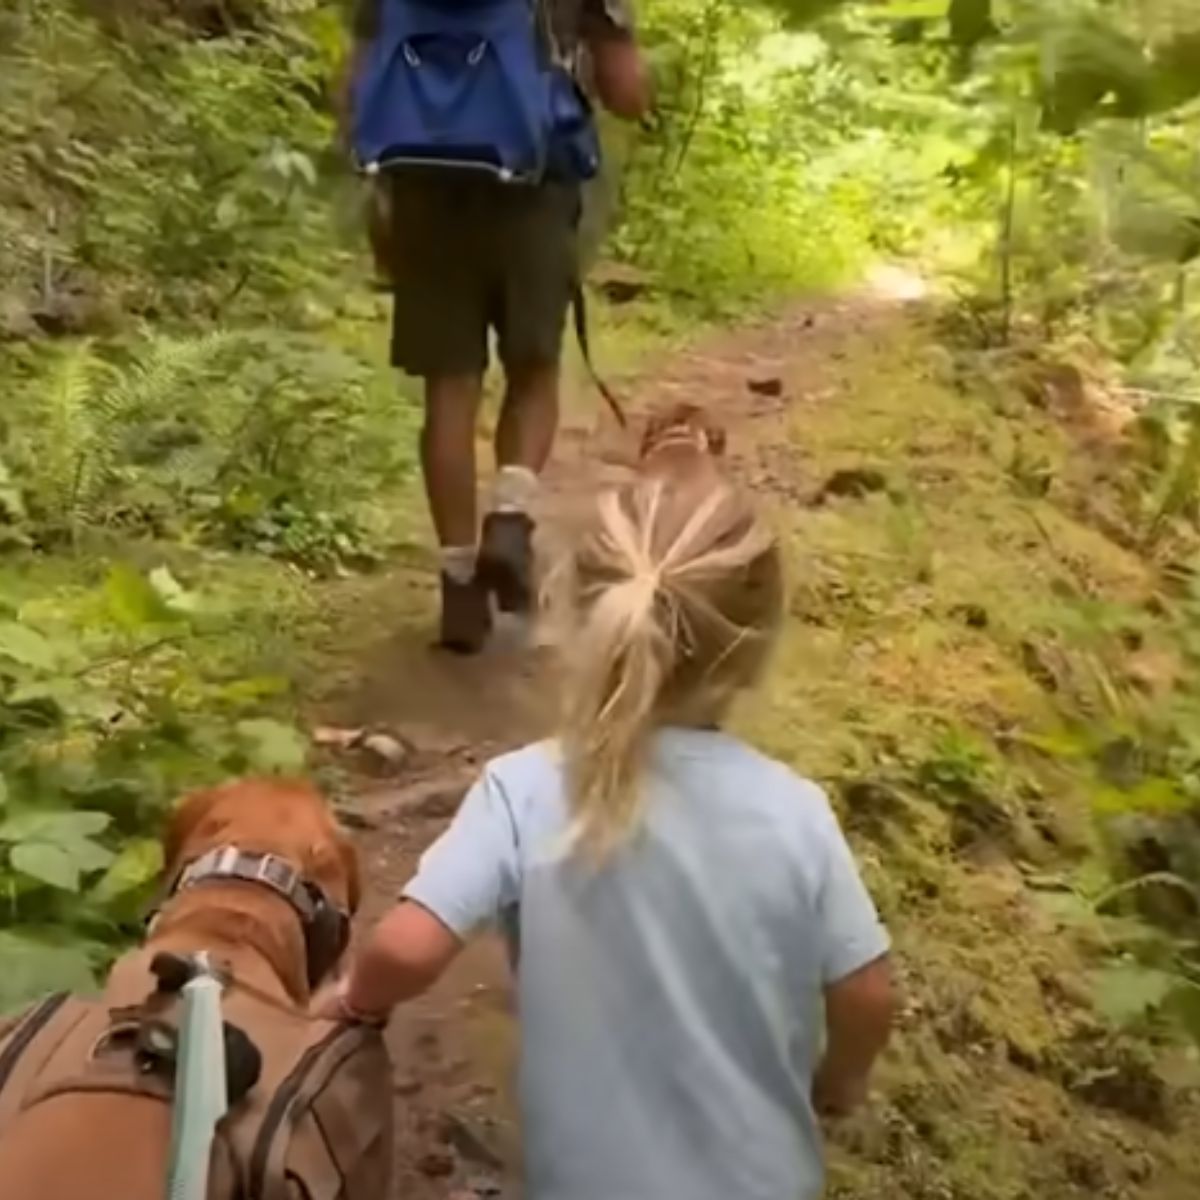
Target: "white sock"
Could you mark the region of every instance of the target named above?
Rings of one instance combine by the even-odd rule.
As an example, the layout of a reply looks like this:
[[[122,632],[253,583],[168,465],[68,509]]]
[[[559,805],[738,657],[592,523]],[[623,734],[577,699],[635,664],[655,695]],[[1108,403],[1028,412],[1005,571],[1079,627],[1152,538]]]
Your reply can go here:
[[[461,584],[470,583],[474,577],[476,568],[476,547],[472,546],[445,546],[440,548],[440,567],[443,574],[454,583]]]
[[[539,484],[538,475],[528,468],[518,465],[507,465],[500,467],[493,484],[491,510],[497,512],[526,512],[535,498]]]

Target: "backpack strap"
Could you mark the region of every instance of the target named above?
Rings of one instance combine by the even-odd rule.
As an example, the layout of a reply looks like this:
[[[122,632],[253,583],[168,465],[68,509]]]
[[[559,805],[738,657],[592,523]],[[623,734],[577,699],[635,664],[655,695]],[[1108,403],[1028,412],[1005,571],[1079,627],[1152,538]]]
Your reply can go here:
[[[540,52],[547,67],[557,66],[570,71],[574,71],[574,62],[563,54],[555,29],[549,0],[530,0],[533,11]]]
[[[35,1005],[15,1024],[0,1047],[0,1132],[24,1106],[25,1097],[45,1065],[76,1024],[87,1015],[83,1011],[63,1011],[71,999],[67,993],[57,993],[46,998]]]

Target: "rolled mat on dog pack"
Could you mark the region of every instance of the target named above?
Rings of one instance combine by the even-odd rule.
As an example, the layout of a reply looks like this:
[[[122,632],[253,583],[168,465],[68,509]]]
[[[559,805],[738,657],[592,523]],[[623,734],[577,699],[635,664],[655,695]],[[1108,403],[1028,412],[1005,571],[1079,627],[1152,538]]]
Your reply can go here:
[[[391,1067],[379,1030],[312,1019],[239,986],[232,981],[222,999],[230,1108],[217,1127],[211,1160],[208,1195],[213,1200],[297,1200],[379,1200],[389,1184],[392,1161],[391,1105],[379,1105],[379,1096],[391,1097]],[[111,1008],[100,1000],[55,995],[33,1007],[0,1037],[0,1140],[17,1133],[21,1115],[51,1098],[83,1093],[150,1097],[171,1105],[179,1018],[182,1010],[178,995],[156,991],[130,1007]]]

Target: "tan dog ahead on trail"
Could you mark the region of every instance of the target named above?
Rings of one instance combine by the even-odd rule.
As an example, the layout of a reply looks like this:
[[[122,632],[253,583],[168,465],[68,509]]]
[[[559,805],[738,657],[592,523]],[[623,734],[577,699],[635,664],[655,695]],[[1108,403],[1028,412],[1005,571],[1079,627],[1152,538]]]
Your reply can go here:
[[[162,1200],[167,1176],[180,987],[199,951],[221,966],[227,980],[222,1001],[230,1110],[219,1126],[211,1158],[208,1200],[377,1200],[386,1196],[391,1172],[391,1067],[379,1031],[312,1019],[306,1012],[311,990],[332,974],[347,944],[350,915],[358,905],[360,887],[356,855],[319,793],[307,783],[248,779],[189,797],[173,812],[164,840],[164,900],[144,945],[118,960],[99,1000],[50,996],[0,1035],[0,1194],[7,1200]]]
[[[700,406],[681,403],[648,418],[641,443],[637,470],[643,474],[660,474],[678,477],[699,470],[708,471],[716,468],[716,461],[724,457],[726,442],[725,431]]]
[[[601,446],[590,471],[579,471],[579,484],[551,494],[552,504],[539,514],[539,531],[542,541],[538,557],[551,565],[539,584],[542,618],[537,633],[539,648],[562,649],[569,643],[573,554],[570,547],[582,528],[593,520],[596,493],[622,489],[639,476],[659,477],[672,485],[695,489],[698,503],[709,492],[714,476],[722,475],[726,444],[725,430],[700,405],[677,403],[654,411],[644,419],[640,441],[622,438],[620,445]]]
[[[698,500],[708,493],[716,477],[721,475],[726,445],[725,431],[698,405],[678,404],[649,418],[644,429],[636,471],[643,476],[660,477],[674,489],[694,489]]]

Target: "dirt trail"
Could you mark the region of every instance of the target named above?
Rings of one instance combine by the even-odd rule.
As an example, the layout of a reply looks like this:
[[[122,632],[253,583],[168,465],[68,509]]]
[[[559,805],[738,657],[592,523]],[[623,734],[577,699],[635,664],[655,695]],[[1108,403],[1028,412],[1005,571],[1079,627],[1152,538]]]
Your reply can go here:
[[[371,889],[364,915],[368,919],[384,907],[408,877],[420,852],[443,827],[478,765],[497,751],[533,740],[548,727],[538,657],[502,634],[483,657],[464,661],[430,652],[426,627],[400,629],[370,655],[359,688],[333,706],[339,721],[400,731],[411,750],[400,785],[370,791],[356,806],[364,824],[363,843]],[[400,1174],[396,1194],[409,1200],[496,1195],[519,1176],[519,1147],[511,1100],[511,1069],[515,1047],[506,964],[500,945],[487,941],[472,948],[432,993],[401,1011],[389,1032],[398,1072]],[[800,359],[816,364],[836,361],[842,342],[879,314],[868,301],[808,305],[760,327],[721,334],[656,364],[653,374],[627,391],[632,414],[683,399],[713,407],[727,427],[733,468],[774,491],[788,491],[798,481],[773,473],[774,452],[762,443],[761,426],[777,418],[794,396],[785,395],[784,376],[803,372],[816,390],[821,371],[803,369]],[[566,422],[548,478],[542,520],[550,523],[576,497],[622,468],[610,464],[631,451],[631,435],[624,434],[587,399],[589,424]]]
[[[657,363],[628,392],[635,412],[686,399],[721,414],[733,469],[787,514],[811,513],[821,486],[839,475],[863,515],[854,537],[877,538],[894,525],[872,472],[855,473],[864,460],[899,464],[928,507],[928,532],[903,526],[884,550],[833,541],[832,563],[801,591],[838,610],[832,616],[800,609],[785,641],[785,678],[747,720],[759,744],[827,780],[870,755],[846,739],[864,727],[864,694],[876,704],[884,744],[939,705],[965,720],[1003,723],[1010,707],[1026,717],[1038,701],[1020,668],[975,629],[931,637],[926,617],[934,602],[950,612],[991,606],[998,589],[1016,606],[1019,588],[1053,578],[1055,562],[1036,563],[1032,540],[1015,547],[1002,515],[981,506],[1008,494],[987,445],[995,436],[965,424],[949,388],[923,413],[895,390],[922,387],[934,345],[896,302],[866,296],[803,305],[768,323],[712,336]],[[1034,913],[1013,860],[1061,854],[1078,813],[1038,812],[1052,848],[1011,847],[1003,840],[1026,826],[989,798],[979,817],[913,806],[869,779],[857,785],[864,806],[849,824],[873,890],[894,930],[912,990],[906,1029],[873,1113],[842,1133],[835,1148],[831,1195],[853,1200],[886,1195],[902,1200],[1010,1200],[1094,1196],[1178,1200],[1200,1192],[1200,1153],[1172,1133],[1200,1111],[1182,1092],[1169,1119],[1134,1111],[1124,1095],[1088,1106],[1066,1088],[1077,1058],[1100,1081],[1131,1071],[1130,1090],[1159,1087],[1160,1078],[1111,1051],[1075,981],[1085,969],[1059,930]],[[349,814],[360,832],[370,887],[363,918],[370,920],[395,896],[423,848],[442,830],[483,760],[535,738],[549,726],[544,658],[503,638],[480,659],[463,661],[431,653],[427,641],[434,594],[427,574],[400,574],[387,585],[401,617],[321,714],[336,723],[387,729],[402,737],[408,752],[394,779],[362,789]],[[470,949],[435,990],[398,1013],[389,1034],[397,1068],[399,1198],[423,1200],[519,1195],[519,1146],[510,1086],[516,1039],[503,950],[486,940]],[[631,446],[603,414],[589,408],[588,420],[564,428],[546,491],[545,522],[610,473]],[[1055,527],[1071,554],[1091,555],[1114,589],[1137,577],[1138,566],[1094,547],[1090,531]],[[954,538],[964,560],[944,569],[946,595],[928,599],[928,539]],[[817,539],[844,538],[848,520],[833,505],[811,517]],[[825,693],[806,681],[824,671],[832,681]],[[868,377],[856,393],[852,373]]]

